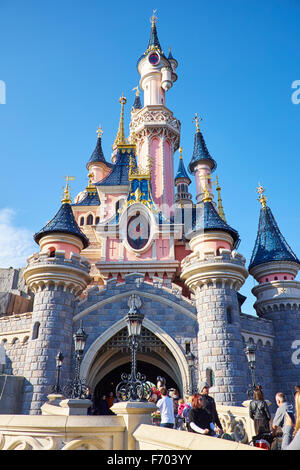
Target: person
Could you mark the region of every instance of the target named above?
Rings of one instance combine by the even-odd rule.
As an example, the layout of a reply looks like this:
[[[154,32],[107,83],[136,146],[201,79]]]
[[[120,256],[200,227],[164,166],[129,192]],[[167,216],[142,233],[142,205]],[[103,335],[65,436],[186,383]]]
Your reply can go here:
[[[167,390],[166,387],[161,387],[160,391],[162,398],[157,401],[156,406],[159,409],[161,418],[160,426],[168,428],[174,428],[175,421],[174,410],[173,402],[172,398],[168,396]]]
[[[215,431],[216,427],[212,421],[210,413],[204,408],[203,403],[203,399],[202,395],[198,394],[194,394],[192,398],[192,407],[189,411],[188,418],[188,431],[192,432],[211,436],[215,435]]]
[[[106,395],[102,395],[100,401],[99,399],[98,408],[98,415],[108,415],[110,414],[108,404],[106,397]]]
[[[295,423],[293,423],[293,419],[289,413],[286,413],[282,443],[281,450],[300,450],[300,391],[295,392]]]
[[[271,417],[268,405],[264,399],[263,391],[262,391],[261,387],[257,387],[254,391],[253,398],[250,403],[249,408],[249,412],[250,418],[254,420],[254,425],[256,435],[266,432],[270,432],[270,421]]]
[[[211,421],[215,424],[217,433],[223,433],[223,431],[221,423],[217,412],[216,405],[214,398],[209,395],[209,386],[206,382],[202,382],[200,385],[200,394],[202,395],[203,399],[203,406],[211,416]]]
[[[277,409],[273,419],[272,426],[272,431],[273,435],[275,435],[280,427],[283,431],[285,416],[287,412],[294,414],[293,413],[293,406],[287,402],[286,396],[282,392],[278,392],[275,396],[275,400],[278,408]]]
[[[92,396],[91,392],[89,387],[87,387],[85,393],[85,399],[91,400],[92,402],[93,403]],[[93,411],[93,405],[92,403],[92,406],[88,407],[87,411],[87,415],[92,415]]]
[[[178,401],[177,419],[176,423],[177,421],[176,429],[183,430],[184,428],[185,422],[185,418],[187,413],[190,408],[189,404],[185,402],[183,398],[180,398]]]

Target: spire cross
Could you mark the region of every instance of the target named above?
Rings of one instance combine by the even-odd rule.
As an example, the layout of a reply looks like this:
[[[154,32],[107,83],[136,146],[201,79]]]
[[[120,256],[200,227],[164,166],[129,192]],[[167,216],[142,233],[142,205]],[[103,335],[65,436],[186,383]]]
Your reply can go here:
[[[259,182],[259,185],[257,189],[257,193],[259,194],[259,198],[258,199],[264,209],[266,208],[266,202],[267,198],[264,194],[265,190],[261,185]]]
[[[157,17],[155,14],[156,14],[157,10],[158,9],[153,9],[153,14],[151,18],[150,19],[151,24],[152,22],[152,27],[154,27],[158,18]]]
[[[136,90],[136,96],[139,96],[140,94],[139,87],[137,86],[133,88],[133,91]]]
[[[200,130],[199,123],[199,119],[200,121],[204,120],[200,117],[199,118],[197,112],[195,115],[195,119],[194,117],[193,122],[196,122],[196,127],[198,133]]]
[[[64,177],[66,180],[66,185],[64,188],[63,186],[64,196],[61,202],[63,203],[67,203],[71,204],[72,201],[71,200],[70,194],[69,181],[75,180],[75,177],[74,177],[67,175],[68,176]]]
[[[96,132],[98,136],[98,138],[101,138],[102,134],[103,136],[103,131],[101,126],[99,126]]]

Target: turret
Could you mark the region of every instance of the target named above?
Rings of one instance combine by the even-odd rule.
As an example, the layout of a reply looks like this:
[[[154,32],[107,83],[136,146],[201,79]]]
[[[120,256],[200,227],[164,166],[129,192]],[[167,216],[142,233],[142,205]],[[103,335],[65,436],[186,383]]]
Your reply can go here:
[[[34,236],[35,241],[39,244],[41,251],[29,258],[24,277],[26,283],[34,294],[31,337],[28,343],[26,363],[30,366],[25,372],[26,384],[24,394],[23,413],[38,414],[41,406],[46,400],[47,395],[50,391],[49,384],[55,384],[56,366],[56,355],[60,349],[64,356],[64,381],[71,379],[72,338],[73,320],[75,300],[92,280],[89,275],[90,265],[86,259],[80,256],[81,250],[88,246],[88,240],[79,228],[74,218],[70,204],[68,179],[61,207],[53,219]]]
[[[300,330],[300,283],[295,278],[300,267],[300,261],[287,243],[278,226],[271,210],[267,205],[263,187],[259,186],[258,190],[261,206],[257,236],[249,267],[249,273],[255,278],[258,283],[252,290],[257,299],[254,305],[258,316],[273,321],[274,333],[273,367],[274,379],[274,393],[281,391],[285,393],[289,400],[292,400],[294,385],[298,383],[300,374],[300,365],[295,355],[299,346]]]
[[[102,139],[103,131],[100,126],[97,131],[98,136],[96,146],[89,160],[86,165],[87,169],[92,176],[92,182],[94,183],[100,181],[105,178],[112,168],[112,164],[106,161],[102,148]]]
[[[192,196],[189,192],[188,188],[191,183],[191,180],[188,175],[183,161],[182,153],[182,149],[180,146],[179,151],[179,163],[177,172],[175,178],[175,185],[177,191],[175,197],[175,201],[181,205],[187,205],[185,204],[192,205]]]
[[[200,139],[200,146],[203,151],[191,165],[193,171],[196,167],[199,175],[199,181],[202,185],[199,202],[193,211],[191,228],[185,235],[192,253],[182,260],[181,264],[182,270],[181,277],[193,294],[195,299],[198,317],[198,348],[199,382],[206,380],[208,375],[215,377],[215,383],[211,390],[217,402],[221,404],[240,405],[245,398],[245,391],[247,387],[247,378],[242,358],[244,357],[238,299],[237,294],[248,275],[245,265],[245,258],[236,251],[239,241],[239,234],[219,214],[214,203],[207,177],[215,167],[215,163],[206,151],[198,129],[195,139],[196,145]]]
[[[203,120],[196,115],[194,120],[196,123],[196,132],[194,138],[194,144],[192,157],[189,165],[189,169],[191,173],[195,175],[196,189],[197,194],[196,195],[197,203],[202,201],[205,189],[209,190],[208,191],[213,199],[213,195],[211,177],[212,172],[216,169],[217,165],[215,161],[211,156],[208,150],[203,136],[200,130],[199,120]]]

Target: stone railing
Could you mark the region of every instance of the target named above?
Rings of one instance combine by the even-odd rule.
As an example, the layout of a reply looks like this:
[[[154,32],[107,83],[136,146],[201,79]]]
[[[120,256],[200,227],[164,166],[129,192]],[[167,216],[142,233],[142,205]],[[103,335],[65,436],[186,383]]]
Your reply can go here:
[[[218,411],[224,431],[231,435],[232,441],[204,436],[188,432],[151,426],[151,413],[155,408],[154,403],[121,402],[113,405],[114,416],[86,416],[86,409],[90,404],[90,400],[68,400],[61,396],[48,395],[50,401],[41,406],[42,415],[0,415],[0,450],[136,450],[157,449],[176,450],[210,449],[219,450],[252,450],[257,449],[247,444],[254,434],[253,424],[248,415],[248,407],[239,407],[219,406]]]

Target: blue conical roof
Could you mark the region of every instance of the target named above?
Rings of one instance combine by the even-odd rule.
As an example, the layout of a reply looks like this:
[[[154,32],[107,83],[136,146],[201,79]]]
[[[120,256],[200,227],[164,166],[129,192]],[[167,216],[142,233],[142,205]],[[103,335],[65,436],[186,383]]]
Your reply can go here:
[[[211,156],[208,150],[203,136],[200,130],[198,129],[195,135],[194,140],[194,145],[192,157],[189,166],[189,170],[192,174],[193,173],[195,165],[200,161],[205,160],[210,162],[212,168],[212,172],[215,168],[216,170],[217,165],[215,161]]]
[[[230,226],[221,218],[216,209],[214,205],[211,201],[207,201],[202,203],[193,209],[192,218],[192,232],[201,231],[205,232],[208,231],[221,231],[230,234],[233,239],[234,243],[234,247],[237,247],[238,243],[240,240],[238,232]]]
[[[188,175],[184,165],[182,157],[181,159],[180,157],[178,169],[175,177],[175,181],[182,178],[189,180],[189,185],[191,182],[191,181]]]
[[[97,140],[96,146],[88,162],[87,163],[87,169],[90,163],[101,162],[106,164],[106,166],[111,167],[112,167],[112,164],[106,161],[104,155],[102,148],[102,143],[100,135]]]
[[[258,229],[256,240],[249,266],[249,270],[255,266],[274,261],[291,261],[300,264],[300,262],[290,247],[281,233],[270,208],[267,206],[261,208]]]
[[[89,245],[89,240],[85,235],[80,229],[74,217],[70,203],[63,203],[58,211],[51,221],[50,221],[38,232],[34,236],[34,240],[38,243],[43,236],[48,235],[52,233],[65,233],[77,236],[80,238],[85,248]]]
[[[158,37],[156,26],[156,25],[154,21],[151,28],[150,36],[147,48],[147,50],[154,48],[158,49],[159,51],[163,51],[162,50]]]
[[[130,159],[133,155],[135,158],[134,150],[129,148],[118,148],[117,151],[115,163],[112,167],[112,169],[105,179],[97,183],[96,182],[96,186],[104,186],[125,185],[129,185],[129,179],[128,175]]]
[[[137,109],[142,109],[143,106],[142,105],[141,100],[139,95],[136,95],[135,98],[132,108]]]

